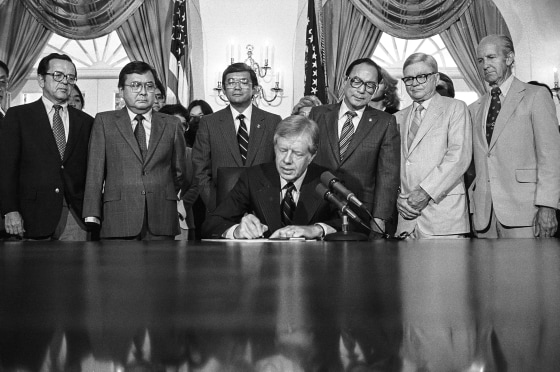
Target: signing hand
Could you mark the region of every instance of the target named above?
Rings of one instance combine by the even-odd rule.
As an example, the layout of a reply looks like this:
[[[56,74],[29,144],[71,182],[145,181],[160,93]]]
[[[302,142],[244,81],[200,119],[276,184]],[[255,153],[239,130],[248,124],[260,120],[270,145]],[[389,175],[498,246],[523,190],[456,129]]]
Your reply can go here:
[[[557,230],[558,222],[556,216],[556,210],[553,208],[543,206],[539,206],[537,213],[534,218],[533,223],[534,236],[544,238],[553,237]]]
[[[323,234],[323,229],[317,225],[301,226],[290,225],[276,230],[270,237],[270,239],[281,238],[303,237],[307,239],[321,238]]]
[[[18,235],[23,237],[25,230],[23,224],[23,220],[20,213],[16,211],[10,212],[5,215],[5,229],[7,233],[14,235]]]
[[[260,220],[255,216],[251,214],[247,214],[242,218],[240,223],[234,231],[233,234],[234,238],[239,239],[251,239],[262,238],[264,233],[268,230],[268,227],[260,222]]]

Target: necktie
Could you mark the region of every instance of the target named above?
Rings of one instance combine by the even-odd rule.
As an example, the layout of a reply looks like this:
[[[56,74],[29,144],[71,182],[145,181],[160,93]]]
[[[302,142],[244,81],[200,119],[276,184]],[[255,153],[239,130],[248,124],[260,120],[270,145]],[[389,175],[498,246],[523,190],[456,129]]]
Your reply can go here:
[[[60,111],[63,107],[60,105],[52,105],[55,111],[53,115],[53,131],[56,142],[61,158],[62,160],[64,157],[65,148],[66,144],[65,131],[62,119],[60,115]]]
[[[352,121],[353,117],[357,116],[357,113],[353,111],[349,111],[345,114],[347,118],[342,128],[342,129],[339,141],[339,148],[340,160],[342,161],[352,139],[354,132],[354,126]]]
[[[293,196],[292,192],[295,190],[295,186],[292,182],[288,182],[284,187],[286,191],[284,197],[282,201],[282,220],[283,226],[291,225],[293,220],[293,216],[296,206]]]
[[[501,102],[499,97],[501,93],[500,88],[496,87],[491,89],[491,100],[487,118],[486,123],[486,133],[487,143],[490,144],[496,120],[499,113],[501,109]]]
[[[422,120],[422,112],[425,108],[420,104],[416,108],[412,122],[409,129],[408,139],[407,144],[407,146],[409,149],[416,135]]]
[[[236,117],[239,119],[240,123],[238,130],[237,137],[239,148],[243,163],[245,166],[247,156],[248,148],[249,135],[247,131],[247,127],[244,121],[245,115],[241,114]]]
[[[140,114],[139,114],[134,118],[137,122],[134,132],[142,157],[144,161],[147,153],[146,134],[145,129],[143,125],[144,116]]]

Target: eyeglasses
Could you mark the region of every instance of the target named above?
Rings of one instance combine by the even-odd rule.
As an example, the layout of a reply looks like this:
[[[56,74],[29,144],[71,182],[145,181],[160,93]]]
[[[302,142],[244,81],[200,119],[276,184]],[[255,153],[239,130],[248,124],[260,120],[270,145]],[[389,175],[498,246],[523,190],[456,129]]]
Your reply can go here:
[[[76,76],[72,74],[65,74],[61,72],[57,71],[56,71],[52,73],[45,73],[45,75],[48,75],[52,76],[53,80],[57,82],[62,82],[65,78],[67,82],[69,84],[75,84],[77,80],[77,76]]]
[[[155,99],[159,101],[160,100],[165,100],[165,97],[161,94],[156,94],[155,97]]]
[[[247,88],[248,88],[251,83],[250,83],[249,79],[246,78],[236,79],[231,78],[226,81],[225,86],[228,89],[232,89],[236,87],[239,84],[242,89]]]
[[[143,83],[136,81],[134,81],[129,84],[124,84],[124,86],[129,86],[132,93],[137,93],[141,92],[142,88],[145,88],[146,92],[150,93],[154,92],[156,88],[155,83],[151,82],[147,82]]]
[[[374,82],[370,81],[366,82],[357,77],[353,77],[351,78],[350,79],[350,85],[355,88],[359,88],[363,85],[365,84],[366,89],[369,93],[373,94],[376,90],[378,86],[378,84]]]
[[[425,74],[421,74],[414,77],[403,77],[402,80],[405,84],[407,86],[412,86],[415,79],[418,84],[423,84],[427,82],[428,77],[437,73],[438,72],[433,72],[431,73]]]
[[[8,82],[5,80],[0,80],[0,89],[6,89],[8,86]]]

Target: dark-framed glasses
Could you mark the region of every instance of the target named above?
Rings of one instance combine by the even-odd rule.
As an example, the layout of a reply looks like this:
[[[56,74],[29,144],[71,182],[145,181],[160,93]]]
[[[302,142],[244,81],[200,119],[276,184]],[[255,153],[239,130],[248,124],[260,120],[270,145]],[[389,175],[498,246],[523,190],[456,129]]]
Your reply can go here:
[[[251,82],[246,78],[244,78],[236,79],[231,78],[226,81],[225,86],[228,89],[232,89],[236,87],[238,85],[242,88],[248,88]]]
[[[427,82],[429,76],[436,74],[438,72],[433,72],[426,74],[422,74],[412,77],[403,77],[402,80],[406,86],[412,86],[415,79],[418,84],[423,84]]]
[[[353,77],[348,81],[350,81],[350,85],[354,88],[359,88],[363,85],[365,85],[367,91],[372,94],[377,90],[378,84],[375,82],[370,81],[366,82],[357,77]]]
[[[133,93],[137,93],[141,92],[142,88],[145,88],[146,92],[151,93],[155,92],[156,86],[154,82],[146,82],[144,83],[136,81],[134,81],[129,84],[125,84],[123,85],[128,86]]]
[[[51,73],[48,72],[44,74],[52,76],[53,80],[57,82],[62,82],[65,78],[67,82],[69,84],[75,84],[77,80],[77,76],[72,74],[65,74],[59,71],[56,71]]]

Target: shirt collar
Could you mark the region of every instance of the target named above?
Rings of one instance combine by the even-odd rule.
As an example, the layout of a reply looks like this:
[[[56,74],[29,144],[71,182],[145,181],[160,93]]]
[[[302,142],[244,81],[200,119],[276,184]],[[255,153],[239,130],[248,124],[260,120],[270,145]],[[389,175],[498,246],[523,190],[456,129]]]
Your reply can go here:
[[[512,73],[499,87],[502,95],[505,97],[510,89],[513,82],[514,77]]]
[[[46,110],[48,114],[53,108],[53,107],[55,104],[43,95],[41,98]],[[63,107],[63,111],[66,111],[68,106],[67,102],[63,102],[65,103],[57,104]]]
[[[338,119],[340,120],[345,116],[348,111],[353,111],[358,115],[355,117],[358,121],[352,121],[355,123],[360,121],[366,107],[367,106],[365,106],[359,110],[355,110],[349,109],[344,100],[342,100],[340,108],[339,113]]]
[[[245,119],[244,119],[246,123],[250,123],[252,112],[252,104],[251,104],[242,112],[237,111],[231,104],[230,107],[233,117],[235,121],[239,115],[242,114],[245,116]]]
[[[301,189],[302,184],[307,172],[307,168],[302,175],[299,178],[294,181],[292,181],[295,187],[296,187],[296,191],[299,192]],[[281,177],[280,178],[281,190],[283,189],[288,182],[289,181],[287,181]]]
[[[152,121],[152,117],[153,111],[151,108],[148,112],[142,114],[144,117],[146,121],[150,122]],[[126,108],[131,122],[134,120],[137,114],[131,111],[127,106]]]
[[[431,102],[435,95],[434,95],[428,99],[421,102],[416,102],[416,100],[413,104],[413,108],[415,109],[421,104],[424,108],[426,111],[431,103]]]

